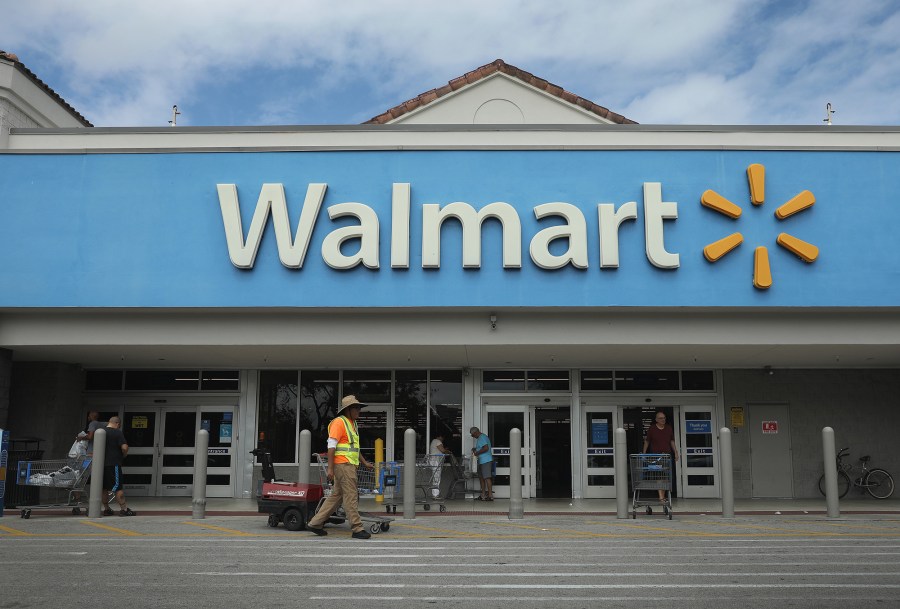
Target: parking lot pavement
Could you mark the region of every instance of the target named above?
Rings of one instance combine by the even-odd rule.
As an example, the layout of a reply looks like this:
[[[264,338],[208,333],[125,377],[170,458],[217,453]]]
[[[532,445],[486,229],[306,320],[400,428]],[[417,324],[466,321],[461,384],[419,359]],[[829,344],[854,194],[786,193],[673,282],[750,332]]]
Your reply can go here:
[[[346,525],[328,527],[328,537],[268,527],[265,516],[224,516],[193,520],[180,516],[87,519],[83,517],[34,515],[31,519],[2,518],[0,528],[0,607],[71,607],[72,599],[96,599],[94,607],[221,607],[229,606],[302,607],[351,606],[409,608],[449,602],[456,607],[631,607],[806,607],[810,608],[900,606],[900,517],[852,515],[833,520],[818,516],[715,517],[685,516],[671,521],[654,517],[620,520],[612,516],[537,516],[516,520],[495,516],[399,519],[388,530],[365,541],[351,539]]]
[[[464,538],[557,537],[573,538],[710,537],[784,537],[788,536],[889,537],[900,536],[900,514],[848,514],[836,519],[814,514],[782,516],[740,516],[726,520],[719,516],[685,515],[668,520],[658,515],[641,515],[636,519],[620,519],[607,515],[555,515],[535,514],[516,520],[495,514],[446,517],[420,517],[405,520],[401,515],[392,520],[388,531],[378,535],[384,538],[432,537],[436,533]],[[218,516],[196,519],[183,515],[123,518],[114,516],[95,519],[77,516],[35,512],[29,519],[3,517],[0,521],[0,538],[41,537],[188,536],[249,536],[293,539],[309,537],[306,531],[290,532],[282,526],[268,527],[266,515]],[[336,537],[349,537],[347,525],[329,525],[328,530]],[[384,514],[376,514],[379,518],[368,523],[379,523]]]

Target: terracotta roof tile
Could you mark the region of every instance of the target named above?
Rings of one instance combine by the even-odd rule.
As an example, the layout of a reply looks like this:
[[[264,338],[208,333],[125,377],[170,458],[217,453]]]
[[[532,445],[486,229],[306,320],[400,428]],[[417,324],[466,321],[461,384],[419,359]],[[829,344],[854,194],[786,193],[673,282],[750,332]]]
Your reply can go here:
[[[372,118],[364,124],[385,124],[417,108],[421,107],[465,86],[479,81],[497,72],[502,72],[523,82],[608,120],[621,124],[637,124],[636,122],[582,97],[568,91],[558,86],[498,59],[492,62],[451,80],[448,84],[425,92],[416,97]]]
[[[0,50],[0,58],[10,61],[14,64],[15,68],[65,108],[80,122],[86,127],[94,127],[91,123],[73,107],[69,104],[57,93],[32,72],[21,62],[16,54]]]

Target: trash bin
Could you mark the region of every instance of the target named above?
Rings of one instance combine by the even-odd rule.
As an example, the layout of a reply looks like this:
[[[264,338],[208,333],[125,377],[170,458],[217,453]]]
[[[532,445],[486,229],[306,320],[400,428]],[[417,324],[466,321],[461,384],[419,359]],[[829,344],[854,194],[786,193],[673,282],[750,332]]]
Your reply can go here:
[[[9,446],[4,503],[4,507],[13,508],[22,505],[34,505],[40,503],[40,487],[18,485],[16,480],[18,472],[18,462],[23,461],[34,461],[42,459],[44,451],[40,449],[41,438],[17,438],[9,440]]]

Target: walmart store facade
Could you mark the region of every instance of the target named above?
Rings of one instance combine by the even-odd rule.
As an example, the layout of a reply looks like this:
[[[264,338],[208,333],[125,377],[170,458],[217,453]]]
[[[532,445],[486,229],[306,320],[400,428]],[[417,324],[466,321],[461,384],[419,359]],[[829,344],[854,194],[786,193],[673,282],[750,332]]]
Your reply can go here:
[[[900,220],[900,131],[882,128],[666,127],[627,125],[444,125],[408,124],[328,127],[139,129],[8,128],[0,152],[0,375],[10,388],[2,425],[14,435],[43,437],[47,451],[63,454],[89,409],[123,416],[132,450],[126,468],[131,495],[190,495],[194,433],[210,430],[210,495],[251,497],[258,469],[248,452],[262,438],[287,472],[297,461],[297,433],[309,427],[317,449],[339,398],[352,392],[371,405],[364,413],[364,449],[382,436],[389,458],[402,458],[402,431],[414,427],[420,453],[439,432],[457,454],[468,452],[472,424],[489,432],[499,461],[498,495],[508,491],[508,429],[524,429],[526,497],[614,497],[613,429],[624,426],[633,452],[658,408],[670,416],[681,452],[676,485],[679,497],[720,496],[719,428],[732,428],[737,497],[813,497],[822,466],[820,430],[829,424],[854,454],[869,453],[888,470],[900,466],[892,430],[900,427],[900,262],[895,233]]]

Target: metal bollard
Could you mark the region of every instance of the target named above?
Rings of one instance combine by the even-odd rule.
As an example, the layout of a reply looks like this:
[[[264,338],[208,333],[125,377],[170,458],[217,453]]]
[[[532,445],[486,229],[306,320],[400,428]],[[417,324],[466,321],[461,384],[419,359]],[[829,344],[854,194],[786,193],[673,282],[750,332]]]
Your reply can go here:
[[[628,479],[627,472],[629,455],[627,453],[627,439],[625,430],[622,427],[615,429],[614,436],[615,488],[617,509],[617,519],[623,519],[628,518]]]
[[[415,519],[415,483],[416,479],[415,460],[415,445],[416,435],[414,429],[407,429],[404,433],[404,462],[402,479],[403,489],[403,507],[404,519]]]
[[[195,447],[193,482],[192,511],[192,519],[205,519],[207,476],[208,447],[209,441],[209,431],[202,429],[197,432]]]
[[[720,428],[720,437],[722,500],[722,518],[734,518],[734,493],[733,470],[733,461],[731,431],[726,427]]]
[[[310,480],[311,441],[311,432],[305,429],[300,432],[299,439],[299,453],[298,476],[298,483],[303,484],[308,484]]]
[[[91,477],[88,510],[88,518],[100,518],[104,507],[103,488],[103,475],[105,464],[106,438],[106,433],[104,429],[100,428],[95,430],[93,438],[93,445],[94,449],[92,457],[91,470]]]
[[[510,429],[510,481],[509,485],[510,493],[508,519],[523,519],[524,513],[521,473],[522,469],[522,432],[517,428]]]
[[[822,431],[823,457],[825,485],[825,494],[827,510],[827,516],[830,518],[838,518],[840,515],[837,479],[837,471],[835,463],[835,459],[836,451],[835,447],[834,430],[830,427],[824,427]]]
[[[384,440],[381,438],[376,438],[375,441],[374,471],[375,479],[375,484],[377,489],[377,493],[375,497],[375,502],[381,504],[384,500],[384,489],[381,485],[381,475],[384,459]]]

